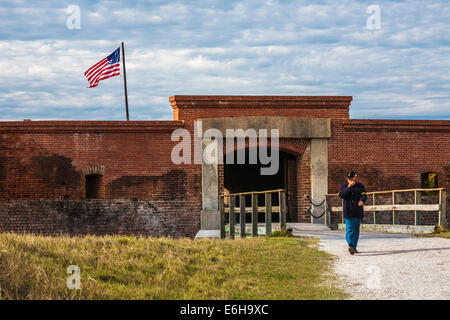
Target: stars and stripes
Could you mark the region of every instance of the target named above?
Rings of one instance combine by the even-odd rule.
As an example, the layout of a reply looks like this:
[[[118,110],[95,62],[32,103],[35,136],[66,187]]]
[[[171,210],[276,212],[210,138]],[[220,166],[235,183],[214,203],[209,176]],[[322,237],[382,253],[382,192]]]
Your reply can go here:
[[[88,88],[92,88],[97,86],[100,81],[114,76],[120,75],[120,47],[117,50],[88,69],[84,74],[89,82],[90,84]]]

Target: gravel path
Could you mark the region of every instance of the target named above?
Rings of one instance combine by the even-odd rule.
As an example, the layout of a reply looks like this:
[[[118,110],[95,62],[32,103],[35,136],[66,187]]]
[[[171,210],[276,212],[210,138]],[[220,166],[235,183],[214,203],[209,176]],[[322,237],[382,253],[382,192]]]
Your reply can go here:
[[[294,236],[311,236],[319,238],[321,249],[336,256],[334,270],[340,277],[339,281],[341,288],[350,294],[352,299],[450,299],[450,239],[436,238],[420,238],[409,235],[397,234],[389,234],[362,232],[358,245],[359,254],[349,255],[344,231],[324,231],[302,230],[294,228]]]

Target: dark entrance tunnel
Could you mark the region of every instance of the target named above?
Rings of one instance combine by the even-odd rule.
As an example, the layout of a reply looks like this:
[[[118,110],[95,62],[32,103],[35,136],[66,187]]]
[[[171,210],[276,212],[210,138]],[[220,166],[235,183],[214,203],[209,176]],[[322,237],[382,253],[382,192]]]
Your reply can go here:
[[[295,155],[279,150],[279,168],[275,175],[265,175],[261,173],[261,167],[270,167],[270,164],[264,165],[260,161],[258,149],[254,148],[245,148],[245,164],[237,164],[237,151],[234,152],[234,164],[226,164],[226,156],[224,156],[224,194],[257,191],[261,191],[283,189],[288,189],[288,163],[292,163],[296,158]],[[249,152],[256,152],[258,156],[256,164],[249,164]],[[272,206],[279,206],[279,201],[278,193],[272,193]],[[258,196],[258,206],[261,207],[265,206],[265,198],[263,193]],[[272,222],[279,222],[279,213],[272,213]],[[246,197],[246,207],[251,207],[251,198],[249,194]],[[258,222],[264,222],[264,212],[259,212]],[[237,211],[240,205],[238,196],[235,203]],[[250,213],[247,213],[246,222],[250,222],[251,218]],[[239,221],[238,216],[236,221]],[[288,215],[288,222],[290,220]],[[271,156],[269,152],[269,157]]]
[[[102,197],[102,180],[103,176],[98,174],[90,174],[85,176],[85,181],[86,199],[101,199]]]

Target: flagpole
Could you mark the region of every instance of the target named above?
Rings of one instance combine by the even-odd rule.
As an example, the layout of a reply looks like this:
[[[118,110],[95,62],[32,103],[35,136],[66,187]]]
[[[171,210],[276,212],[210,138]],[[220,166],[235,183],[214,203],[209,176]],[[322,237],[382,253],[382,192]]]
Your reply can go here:
[[[128,101],[127,90],[126,76],[125,57],[124,46],[124,42],[121,42],[122,55],[124,80],[124,87],[125,97],[126,115],[127,121],[129,121]]]

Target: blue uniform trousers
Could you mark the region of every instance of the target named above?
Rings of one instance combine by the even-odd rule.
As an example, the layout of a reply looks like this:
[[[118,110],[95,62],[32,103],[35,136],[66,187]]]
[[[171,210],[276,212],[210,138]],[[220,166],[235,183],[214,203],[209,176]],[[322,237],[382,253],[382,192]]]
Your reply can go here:
[[[360,227],[362,220],[361,218],[344,218],[344,219],[346,226],[346,238],[348,245],[353,247],[356,248],[357,246],[358,241],[360,232]]]

